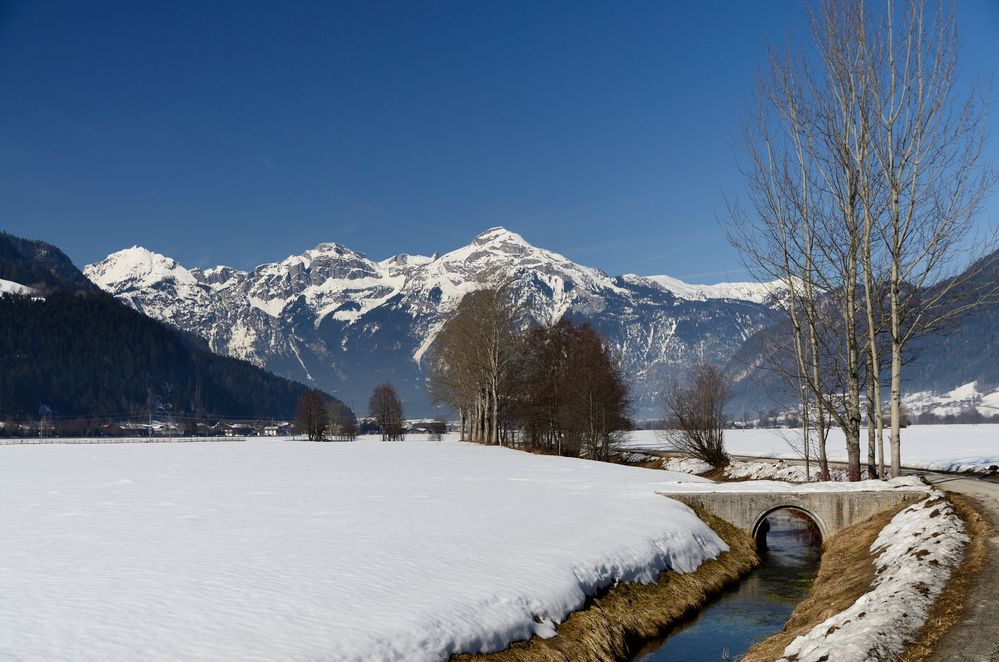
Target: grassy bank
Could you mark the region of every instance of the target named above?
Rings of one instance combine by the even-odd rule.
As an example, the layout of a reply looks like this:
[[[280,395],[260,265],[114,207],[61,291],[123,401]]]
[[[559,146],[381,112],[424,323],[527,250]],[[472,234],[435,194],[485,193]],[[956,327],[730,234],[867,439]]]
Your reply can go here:
[[[751,536],[722,520],[702,511],[697,514],[724,539],[731,549],[717,558],[704,563],[693,573],[681,574],[671,571],[662,572],[656,584],[622,584],[612,587],[603,595],[590,600],[583,609],[572,614],[558,628],[558,636],[548,639],[533,638],[529,641],[515,643],[505,651],[486,655],[459,655],[452,658],[454,662],[484,661],[493,662],[527,662],[542,661],[603,662],[628,660],[644,643],[667,634],[674,625],[701,609],[705,603],[750,572],[760,562]]]

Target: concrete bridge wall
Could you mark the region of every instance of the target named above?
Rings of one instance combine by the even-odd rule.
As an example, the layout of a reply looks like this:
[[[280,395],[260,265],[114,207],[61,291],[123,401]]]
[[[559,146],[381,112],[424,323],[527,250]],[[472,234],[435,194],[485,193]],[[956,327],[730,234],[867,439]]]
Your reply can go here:
[[[802,512],[815,522],[824,540],[844,528],[860,522],[880,512],[916,501],[926,496],[926,492],[912,491],[786,492],[780,493],[748,492],[660,493],[667,497],[675,499],[693,507],[699,507],[741,528],[759,541],[761,532],[761,526],[768,515],[778,510],[789,509]]]

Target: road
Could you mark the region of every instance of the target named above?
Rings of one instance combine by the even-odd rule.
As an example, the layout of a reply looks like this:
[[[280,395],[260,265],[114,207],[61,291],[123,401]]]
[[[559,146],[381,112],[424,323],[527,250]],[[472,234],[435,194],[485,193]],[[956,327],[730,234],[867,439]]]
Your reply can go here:
[[[999,662],[999,559],[999,532],[989,540],[989,556],[987,565],[974,590],[967,600],[967,611],[963,620],[952,627],[939,643],[931,660],[935,662]],[[923,474],[930,483],[942,489],[952,491],[978,500],[991,520],[995,530],[999,531],[999,481],[933,473]]]

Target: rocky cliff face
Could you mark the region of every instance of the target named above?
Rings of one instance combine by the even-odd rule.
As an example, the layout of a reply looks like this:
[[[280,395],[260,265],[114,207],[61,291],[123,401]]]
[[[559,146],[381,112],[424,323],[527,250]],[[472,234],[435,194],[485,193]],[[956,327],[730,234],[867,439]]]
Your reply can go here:
[[[749,336],[775,320],[777,314],[767,302],[773,288],[766,284],[742,283],[707,286],[689,285],[668,277],[610,276],[529,244],[521,236],[501,228],[492,228],[474,238],[470,244],[440,256],[398,256],[377,262],[340,244],[328,243],[276,263],[262,265],[248,272],[225,267],[189,270],[170,258],[134,246],[85,268],[86,275],[100,287],[142,312],[203,338],[214,352],[246,359],[279,374],[317,385],[362,410],[373,385],[389,379],[398,386],[411,414],[429,414],[422,364],[438,333],[463,296],[497,275],[511,280],[516,297],[530,323],[550,324],[565,316],[595,325],[620,355],[626,371],[633,377],[638,415],[655,415],[659,388],[666,379],[701,358],[724,365]]]

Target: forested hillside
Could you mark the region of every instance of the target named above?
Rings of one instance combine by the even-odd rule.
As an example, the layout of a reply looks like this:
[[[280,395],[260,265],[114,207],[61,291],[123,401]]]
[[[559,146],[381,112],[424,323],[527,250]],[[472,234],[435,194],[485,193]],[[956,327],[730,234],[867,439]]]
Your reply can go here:
[[[58,416],[106,417],[156,410],[181,413],[243,417],[291,417],[304,386],[269,373],[246,362],[213,354],[195,346],[176,330],[139,313],[92,286],[60,250],[50,245],[18,239],[5,234],[0,235],[0,278],[35,287],[45,297],[8,295],[0,296],[0,418],[36,418],[42,410]]]

